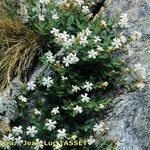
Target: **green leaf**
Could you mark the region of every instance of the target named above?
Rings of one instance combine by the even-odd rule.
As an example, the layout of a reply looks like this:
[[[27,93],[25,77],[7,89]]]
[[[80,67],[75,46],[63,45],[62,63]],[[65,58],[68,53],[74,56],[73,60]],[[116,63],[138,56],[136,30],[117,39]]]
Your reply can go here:
[[[67,26],[71,26],[73,24],[74,20],[74,16],[72,14],[68,19]]]

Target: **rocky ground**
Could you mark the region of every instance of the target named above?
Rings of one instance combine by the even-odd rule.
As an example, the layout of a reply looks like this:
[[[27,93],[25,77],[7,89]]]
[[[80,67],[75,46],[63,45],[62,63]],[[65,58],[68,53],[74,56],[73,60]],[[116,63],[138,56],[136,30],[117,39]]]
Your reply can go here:
[[[142,39],[137,42],[132,42],[130,47],[133,53],[128,60],[129,66],[131,67],[138,62],[142,64],[146,69],[146,85],[142,90],[138,90],[134,92],[124,94],[120,96],[113,100],[113,104],[114,108],[112,113],[110,113],[107,122],[109,126],[109,130],[108,137],[113,140],[117,141],[117,150],[150,150],[150,0],[125,0],[127,1],[119,0],[113,0],[108,9],[107,15],[109,15],[115,19],[121,12],[128,14],[130,23],[129,22],[129,27],[125,32],[130,32],[136,30],[142,32]]]

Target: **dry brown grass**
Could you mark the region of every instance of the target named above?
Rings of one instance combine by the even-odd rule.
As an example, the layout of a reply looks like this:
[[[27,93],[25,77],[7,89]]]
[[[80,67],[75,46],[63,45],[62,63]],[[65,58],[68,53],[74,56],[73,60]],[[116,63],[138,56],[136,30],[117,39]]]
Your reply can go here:
[[[36,54],[35,49],[37,48],[38,44],[38,39],[36,35],[30,30],[25,27],[17,18],[15,19],[11,19],[8,14],[4,6],[5,5],[0,5],[0,90],[2,90],[8,85],[9,85],[12,80],[15,76],[19,76],[24,74],[25,70],[27,70],[33,62],[34,58]]]

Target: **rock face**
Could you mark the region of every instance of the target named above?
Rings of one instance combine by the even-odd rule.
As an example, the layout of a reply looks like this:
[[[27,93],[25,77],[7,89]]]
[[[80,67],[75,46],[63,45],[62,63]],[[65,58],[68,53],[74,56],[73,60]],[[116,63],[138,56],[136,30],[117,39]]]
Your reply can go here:
[[[20,78],[14,78],[14,79],[9,87],[7,87],[4,91],[0,93],[0,132],[5,132],[9,131],[9,126],[10,120],[16,119],[15,118],[17,111],[16,103],[15,98],[16,96],[19,92],[20,87],[22,83],[19,79]]]
[[[117,141],[117,150],[150,150],[150,0],[125,0],[127,1],[119,0],[113,0],[108,9],[107,15],[109,15],[115,19],[121,12],[128,14],[129,20],[129,27],[124,31],[128,33],[135,30],[142,32],[142,38],[140,41],[131,43],[131,49],[133,52],[132,57],[128,58],[129,66],[131,66],[135,63],[140,62],[146,69],[146,84],[144,88],[135,92],[123,94],[113,100],[113,108],[114,106],[113,112],[109,113],[109,118],[107,118],[107,122],[109,129],[108,137]]]
[[[116,140],[117,144],[117,150],[150,150],[150,0],[112,0],[112,2],[108,8],[107,14],[113,18],[118,18],[121,12],[127,13],[129,17],[129,28],[125,30],[126,34],[135,30],[142,32],[142,38],[140,41],[131,43],[131,48],[133,52],[132,57],[128,58],[129,66],[132,66],[133,64],[138,62],[142,64],[146,69],[147,74],[145,87],[141,90],[137,90],[136,92],[128,93],[121,95],[113,100],[113,111],[108,115],[110,116],[106,119],[109,127],[108,138]],[[9,106],[8,96],[13,95],[7,92],[7,97],[5,94],[0,96],[0,115],[5,111],[7,117],[11,119],[8,109],[2,110],[6,107],[2,107],[2,105]],[[42,70],[40,69],[32,75],[32,79],[39,72]],[[14,94],[17,93],[17,89],[18,89],[16,85],[14,85],[15,89],[13,92]],[[0,116],[0,120],[2,120],[2,116]],[[4,99],[8,99],[5,102]],[[14,114],[14,112],[11,113]]]
[[[23,84],[19,78],[17,77],[15,78],[14,78],[10,86],[6,88],[3,92],[0,93],[0,118],[2,117],[1,114],[5,114],[7,118],[8,117],[11,121],[14,117],[15,111],[16,110],[12,108],[15,108],[16,103],[14,99],[15,99],[15,98],[18,94],[20,90],[21,85]],[[9,108],[10,106],[10,109]],[[10,114],[9,112],[10,111]]]

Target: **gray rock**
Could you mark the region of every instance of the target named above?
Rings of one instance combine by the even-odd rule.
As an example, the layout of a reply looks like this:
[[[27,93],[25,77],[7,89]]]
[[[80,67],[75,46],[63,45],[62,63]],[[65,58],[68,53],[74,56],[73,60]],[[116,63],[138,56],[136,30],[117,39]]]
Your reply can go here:
[[[133,54],[129,59],[128,57],[129,66],[132,67],[132,65],[138,62],[142,64],[146,69],[146,75],[147,73],[146,82],[146,86],[142,90],[138,90],[132,93],[127,93],[118,97],[113,100],[113,108],[114,106],[113,112],[110,113],[107,119],[107,123],[109,127],[108,138],[112,139],[117,141],[117,150],[150,150],[150,0],[125,0],[127,1],[120,0],[112,0],[112,2],[108,9],[107,14],[115,19],[115,18],[119,16],[121,12],[127,13],[130,21],[129,28],[124,31],[128,33],[135,30],[142,32],[142,39],[139,41],[130,43]]]
[[[6,88],[3,92],[0,93],[0,123],[3,122],[5,122],[7,120],[8,123],[11,120],[15,119],[16,115],[17,108],[17,104],[15,100],[15,97],[19,94],[20,88],[20,87],[22,83],[19,79],[20,78],[14,78],[10,86]]]
[[[127,34],[134,30],[141,31],[143,35],[141,40],[137,42],[131,42],[131,49],[133,50],[133,54],[129,59],[128,57],[129,66],[131,66],[135,63],[139,62],[146,68],[147,72],[146,86],[142,90],[138,90],[132,93],[127,93],[118,97],[113,100],[113,108],[114,106],[113,112],[111,112],[106,120],[109,128],[108,137],[109,138],[117,141],[117,150],[150,150],[150,1],[148,0],[112,0],[112,2],[108,8],[107,15],[111,16],[115,20],[119,16],[121,12],[127,13],[129,17],[130,23],[129,29],[124,30]],[[14,82],[13,90],[9,90],[13,88],[9,88],[8,93],[0,95],[0,113],[6,112],[6,116],[12,119],[11,115],[15,113],[8,110],[14,110],[10,107],[12,104],[12,100],[8,101],[18,93],[18,86],[15,84],[21,82]],[[34,80],[39,73],[46,69],[44,68],[38,68],[32,76],[30,80]],[[13,108],[16,105],[14,104]],[[9,96],[12,95],[12,97]]]

